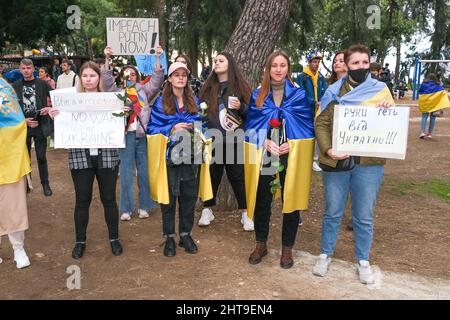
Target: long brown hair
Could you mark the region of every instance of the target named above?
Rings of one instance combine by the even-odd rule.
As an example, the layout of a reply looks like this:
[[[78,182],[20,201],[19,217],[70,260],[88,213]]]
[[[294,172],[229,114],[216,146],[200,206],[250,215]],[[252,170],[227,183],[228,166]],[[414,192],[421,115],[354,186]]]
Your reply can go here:
[[[334,67],[334,62],[336,58],[339,54],[341,54],[345,55],[345,50],[341,50],[341,51],[336,52],[332,60],[332,67],[331,65],[332,72],[330,78],[328,79],[328,83],[331,84],[335,83],[338,79],[337,80],[337,75],[335,71],[333,65]]]
[[[173,89],[172,84],[168,80],[164,86],[162,94],[163,98],[163,107],[164,113],[168,115],[172,115],[176,113],[175,96],[173,93]],[[184,107],[187,109],[188,113],[193,114],[198,112],[198,108],[194,98],[194,94],[188,82],[183,91],[183,102],[185,103]]]
[[[102,83],[100,70],[97,64],[93,61],[88,61],[84,63],[80,69],[79,74],[80,79],[79,84],[78,92],[85,92],[85,89],[82,83],[82,75],[85,69],[91,69],[98,74],[99,78],[99,81],[97,87],[97,91],[99,92],[103,92],[103,87]]]
[[[287,77],[292,84],[293,82],[291,76],[291,66],[288,54],[282,50],[276,50],[268,56],[265,65],[263,77],[261,87],[258,95],[256,99],[256,105],[260,108],[263,106],[264,102],[268,95],[271,88],[271,79],[270,72],[272,63],[275,58],[279,56],[283,56],[287,60],[288,66],[288,72]]]
[[[242,73],[234,58],[231,54],[225,52],[221,52],[216,57],[220,55],[224,56],[228,62],[228,75],[226,99],[229,96],[234,95],[238,97],[240,101],[244,101],[248,106],[251,95],[251,88]],[[208,114],[213,115],[218,112],[217,99],[219,93],[220,85],[218,77],[215,71],[213,70],[208,77],[205,83],[200,90],[199,97],[200,101],[206,101],[208,104]]]

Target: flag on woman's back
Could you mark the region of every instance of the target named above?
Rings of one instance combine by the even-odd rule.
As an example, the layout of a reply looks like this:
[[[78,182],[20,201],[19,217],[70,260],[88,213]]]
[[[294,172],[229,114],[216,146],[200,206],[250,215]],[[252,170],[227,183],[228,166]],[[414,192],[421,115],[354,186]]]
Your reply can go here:
[[[428,113],[437,111],[446,108],[450,107],[450,102],[447,93],[444,89],[440,84],[436,84],[433,80],[427,82],[423,82],[420,88],[419,93],[419,111],[423,113]]]
[[[5,184],[16,183],[25,175],[31,172],[30,160],[26,144],[27,126],[23,113],[19,105],[17,96],[13,88],[0,76],[0,184]]]

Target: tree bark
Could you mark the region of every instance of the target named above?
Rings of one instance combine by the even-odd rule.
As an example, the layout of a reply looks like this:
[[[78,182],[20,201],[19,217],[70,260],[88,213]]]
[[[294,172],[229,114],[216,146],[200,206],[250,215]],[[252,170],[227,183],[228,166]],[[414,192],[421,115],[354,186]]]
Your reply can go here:
[[[233,55],[246,77],[252,87],[256,87],[260,80],[260,75],[266,58],[272,52],[279,41],[284,27],[288,19],[291,6],[292,0],[268,0],[264,1],[254,0],[247,0],[243,9],[242,14],[237,25],[226,46],[225,51]]]
[[[398,80],[400,75],[401,59],[401,38],[398,38],[396,42],[396,62],[395,73],[395,77],[394,82],[396,82],[397,78]]]
[[[268,0],[264,1],[254,0],[247,0],[238,23],[226,46],[225,51],[231,54],[236,60],[250,84],[254,89],[258,85],[265,61],[267,57],[274,49],[280,40],[285,24],[288,19],[292,1],[290,0]],[[217,196],[217,204],[220,210],[230,211],[237,208],[237,202],[230,184],[229,183],[225,172]]]
[[[431,38],[432,43],[431,44],[431,50],[430,54],[432,59],[441,59],[440,55],[442,47],[445,45],[447,28],[447,19],[446,14],[447,10],[446,5],[446,0],[435,0],[435,30]],[[433,64],[430,66],[431,72],[436,72],[438,64]]]
[[[196,15],[198,14],[199,6],[199,0],[189,0],[187,4],[186,13],[188,24],[188,26],[192,26],[188,33],[189,42],[188,55],[191,61],[193,70],[190,70],[193,75],[198,76],[198,69],[197,64],[198,58],[199,36],[199,31],[197,27],[196,21]]]

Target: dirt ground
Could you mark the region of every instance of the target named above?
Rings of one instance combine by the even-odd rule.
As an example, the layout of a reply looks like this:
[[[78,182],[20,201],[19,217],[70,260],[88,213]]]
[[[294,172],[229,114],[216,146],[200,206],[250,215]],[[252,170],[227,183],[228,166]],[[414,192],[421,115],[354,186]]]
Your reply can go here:
[[[406,161],[387,161],[384,184],[379,195],[375,214],[374,237],[371,262],[375,266],[377,281],[375,285],[365,286],[359,283],[355,270],[353,234],[345,228],[349,220],[349,214],[345,215],[333,263],[326,278],[317,278],[311,274],[315,254],[319,255],[322,208],[322,185],[320,173],[314,173],[309,211],[303,214],[304,225],[299,228],[295,250],[295,266],[287,271],[279,267],[279,250],[281,239],[279,204],[273,210],[269,240],[270,253],[258,266],[250,266],[247,261],[255,242],[254,232],[244,232],[237,212],[217,212],[215,221],[207,228],[193,227],[193,238],[198,241],[199,252],[192,256],[180,248],[173,259],[162,255],[161,214],[159,209],[152,211],[149,219],[141,220],[135,217],[129,222],[120,222],[120,235],[125,253],[119,257],[112,256],[107,236],[107,232],[97,189],[92,202],[86,253],[82,260],[72,260],[71,253],[74,243],[74,225],[73,220],[74,192],[67,163],[67,152],[63,150],[48,151],[50,180],[54,193],[52,197],[45,198],[38,182],[37,166],[34,153],[31,164],[34,169],[35,189],[28,199],[30,227],[26,234],[26,248],[32,264],[29,268],[17,270],[13,262],[13,253],[8,241],[4,237],[0,250],[0,255],[4,260],[0,267],[0,299],[223,299],[415,299],[450,299],[450,202],[427,193],[405,192],[399,187],[404,183],[420,184],[431,179],[439,179],[450,183],[450,111],[446,109],[446,117],[438,119],[433,139],[428,141],[418,139],[420,125],[417,111],[412,109]],[[69,275],[65,270],[72,265],[79,266],[81,273],[81,290],[69,290],[66,285]],[[195,212],[197,221],[201,212]]]

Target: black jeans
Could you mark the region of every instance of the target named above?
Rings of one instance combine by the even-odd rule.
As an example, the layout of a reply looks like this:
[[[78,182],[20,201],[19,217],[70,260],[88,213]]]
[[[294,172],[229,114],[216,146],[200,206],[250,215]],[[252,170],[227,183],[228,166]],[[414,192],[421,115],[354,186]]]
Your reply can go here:
[[[104,215],[108,230],[110,240],[114,240],[119,238],[119,214],[116,199],[116,184],[119,167],[112,168],[98,168],[95,159],[97,157],[91,157],[93,160],[94,168],[71,170],[72,179],[75,187],[76,201],[74,216],[76,237],[76,242],[86,242],[86,232],[89,220],[89,209],[92,198],[93,184],[95,177],[97,178],[100,196],[104,209]]]
[[[161,206],[163,227],[163,235],[167,237],[175,237],[175,227],[176,205],[178,199],[179,213],[179,232],[180,236],[186,235],[191,233],[193,227],[194,221],[195,208],[198,198],[199,182],[195,173],[190,172],[186,174],[186,171],[192,170],[192,165],[182,165],[178,167],[168,167],[169,191],[170,203],[167,205],[162,204]]]
[[[271,209],[273,197],[271,190],[270,182],[274,180],[276,176],[268,175],[260,175],[258,184],[257,197],[254,215],[254,224],[256,237],[256,241],[261,242],[267,241],[269,232],[270,225]],[[298,210],[291,213],[283,213],[282,238],[282,246],[292,247],[295,243],[300,216],[300,211]],[[279,173],[281,186],[284,187],[284,185],[287,167],[287,156],[281,158],[281,163],[285,165],[285,170]],[[281,190],[283,196],[283,188]]]
[[[244,172],[244,168],[243,164],[238,164],[237,157],[238,152],[237,149],[242,147],[242,144],[234,144],[234,158],[232,163],[227,163],[227,155],[226,150],[227,144],[223,143],[222,145],[218,145],[219,148],[223,148],[223,159],[222,164],[214,163],[210,165],[211,182],[213,191],[213,198],[204,202],[204,207],[211,207],[216,205],[216,198],[218,189],[225,169],[227,174],[228,179],[232,188],[238,204],[238,209],[246,209],[245,185]],[[239,153],[243,154],[243,148]],[[213,151],[213,156],[216,154]]]
[[[46,156],[47,146],[47,139],[44,135],[41,126],[37,126],[39,127],[33,128],[27,127],[27,139],[26,141],[29,154],[31,159],[31,150],[32,138],[34,139],[36,156],[37,159],[41,184],[49,183],[48,176],[48,168]]]

